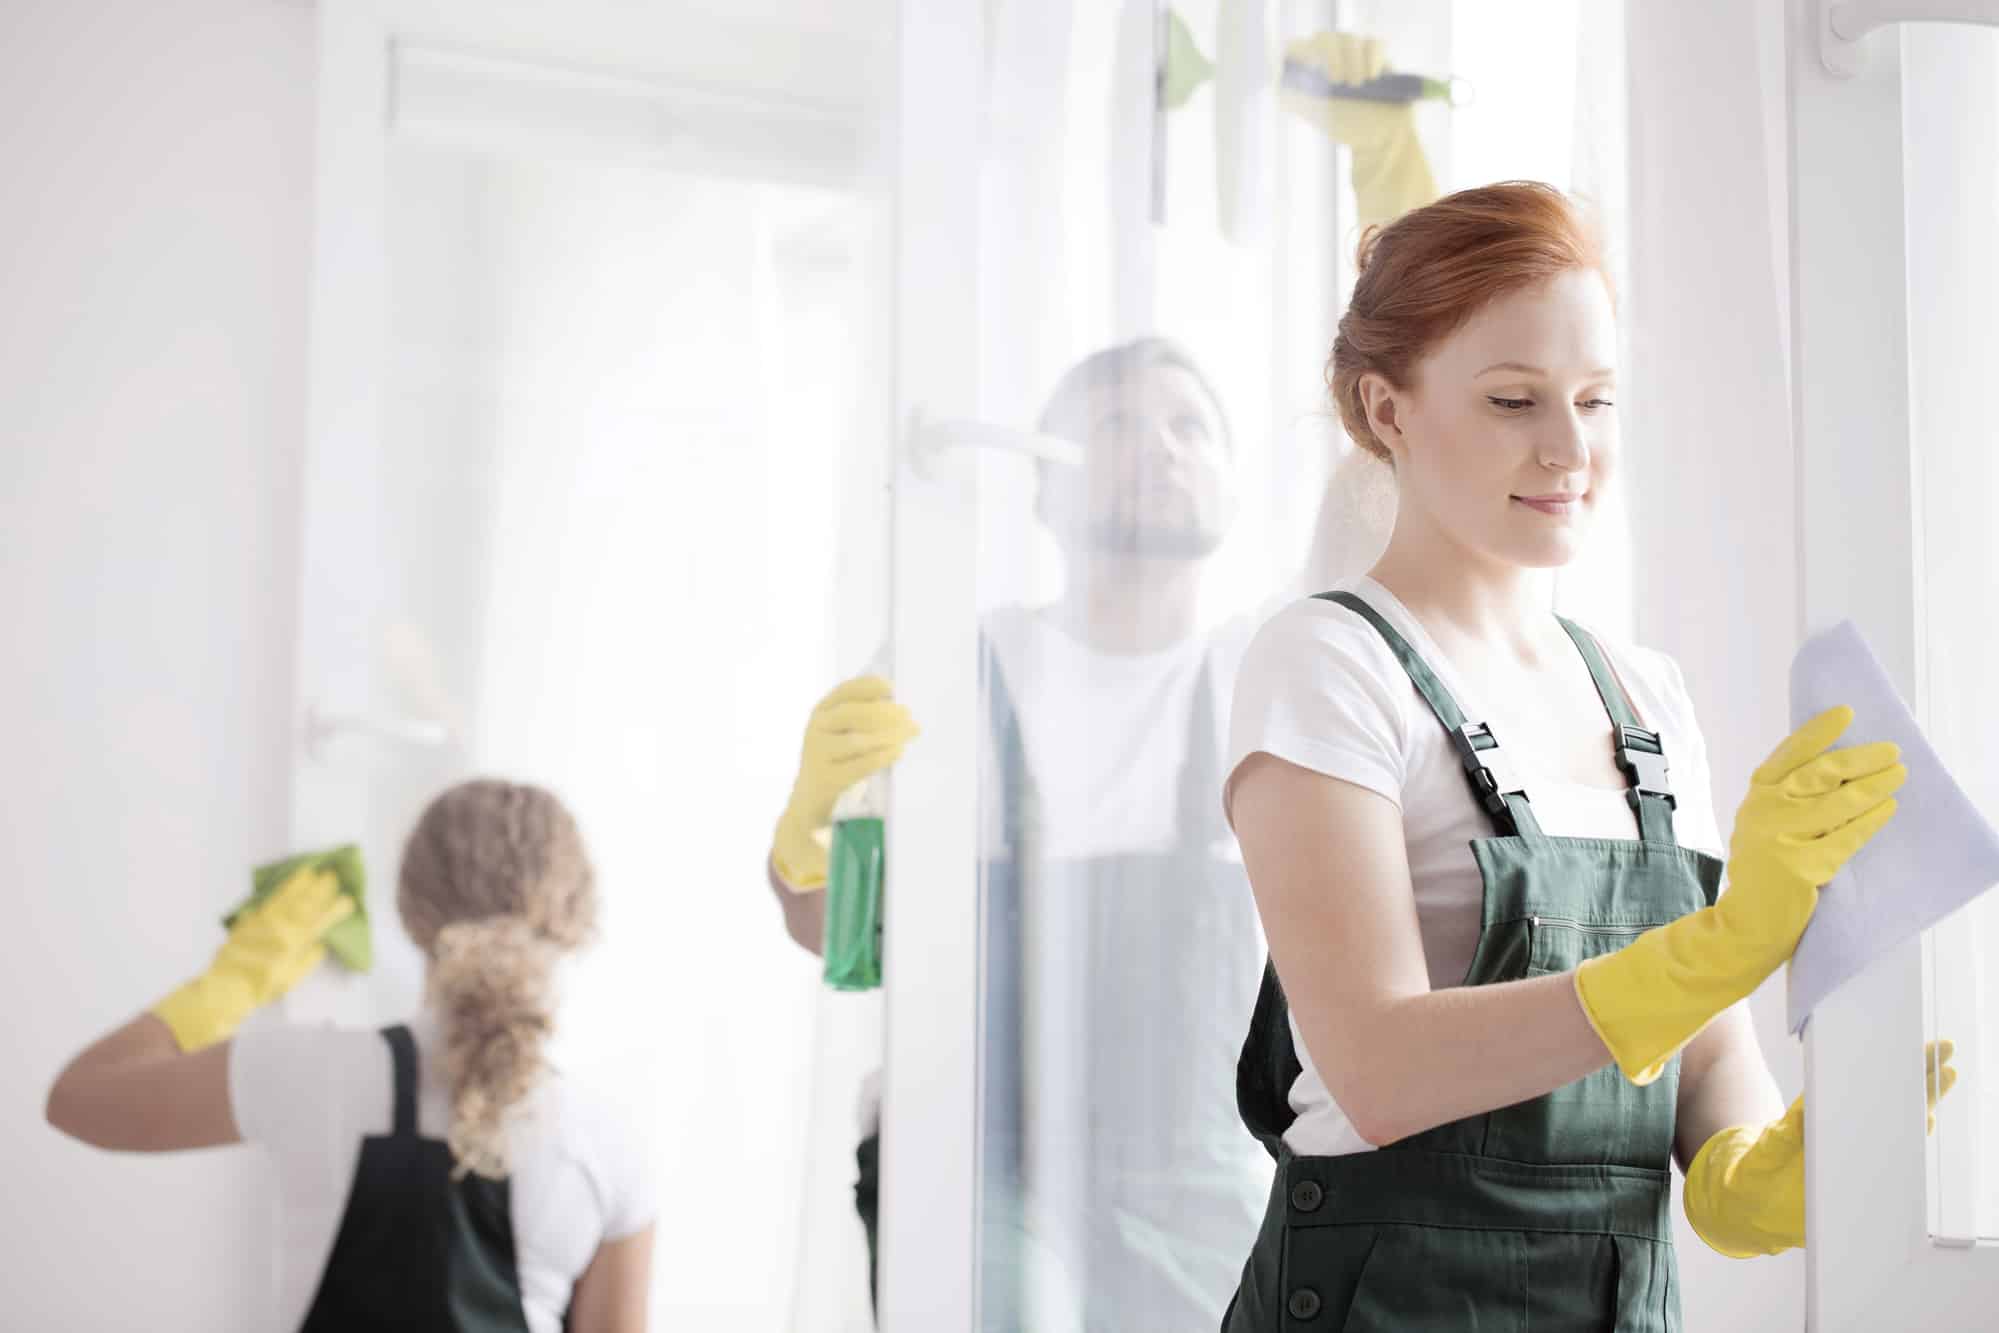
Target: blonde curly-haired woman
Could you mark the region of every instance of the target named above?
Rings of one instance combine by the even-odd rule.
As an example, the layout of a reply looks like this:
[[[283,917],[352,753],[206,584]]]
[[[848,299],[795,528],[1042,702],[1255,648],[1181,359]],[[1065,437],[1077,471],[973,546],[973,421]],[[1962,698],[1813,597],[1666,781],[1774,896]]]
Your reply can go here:
[[[232,1036],[249,1012],[281,995],[323,957],[322,934],[351,909],[328,873],[302,870],[235,925],[209,970],[74,1058],[52,1086],[47,1117],[55,1127],[96,1147],[154,1153],[254,1141],[271,1153],[279,1186],[279,1327],[309,1330],[398,1329],[602,1333],[645,1328],[655,1201],[646,1146],[608,1107],[551,1073],[542,1050],[553,1029],[552,968],[592,935],[598,904],[592,869],[574,818],[551,793],[529,786],[481,779],[448,789],[427,807],[405,846],[397,902],[406,930],[428,959],[427,1005],[407,1022],[378,1031],[278,1025]]]

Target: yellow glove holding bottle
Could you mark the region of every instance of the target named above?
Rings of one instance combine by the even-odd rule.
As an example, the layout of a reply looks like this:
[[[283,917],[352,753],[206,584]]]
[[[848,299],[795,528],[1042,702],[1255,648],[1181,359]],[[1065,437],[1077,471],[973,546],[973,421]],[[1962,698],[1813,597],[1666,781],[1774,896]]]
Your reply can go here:
[[[158,1002],[150,1011],[165,1022],[183,1052],[195,1051],[227,1039],[253,1010],[283,995],[323,960],[327,951],[321,940],[327,930],[354,911],[353,901],[340,895],[339,881],[332,871],[307,867],[298,869],[266,901],[240,914],[207,970]]]
[[[835,802],[846,789],[895,763],[919,730],[907,710],[893,700],[891,683],[874,675],[845,681],[827,694],[813,710],[806,727],[799,768],[789,800],[774,833],[770,864],[794,891],[818,890],[826,885],[828,856],[826,836]]]
[[[1805,1244],[1805,1159],[1803,1097],[1798,1097],[1781,1119],[1760,1127],[1736,1127],[1716,1133],[1700,1150],[1686,1172],[1684,1205],[1689,1224],[1709,1247],[1729,1258],[1745,1258],[1773,1254]],[[1949,1066],[1955,1043],[1944,1040],[1925,1044],[1926,1086],[1929,1131],[1934,1132],[1936,1103],[1957,1081],[1957,1071]]]
[[[1729,890],[1715,904],[1645,933],[1617,952],[1587,960],[1575,972],[1575,988],[1589,1021],[1628,1079],[1639,1086],[1655,1081],[1672,1057],[1714,1017],[1750,993],[1791,955],[1816,905],[1818,891],[1892,817],[1907,771],[1893,742],[1879,742],[1835,750],[1830,747],[1852,722],[1852,709],[1841,706],[1818,715],[1785,740],[1752,775],[1750,790],[1737,812],[1728,865]]]

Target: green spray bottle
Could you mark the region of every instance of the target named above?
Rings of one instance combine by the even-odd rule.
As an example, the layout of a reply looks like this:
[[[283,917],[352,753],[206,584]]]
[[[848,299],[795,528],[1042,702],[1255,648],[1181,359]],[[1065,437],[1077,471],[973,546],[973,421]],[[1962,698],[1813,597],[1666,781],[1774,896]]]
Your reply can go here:
[[[885,823],[887,784],[886,775],[878,772],[845,791],[835,804],[832,816],[823,945],[823,976],[827,985],[841,991],[865,991],[881,986]]]

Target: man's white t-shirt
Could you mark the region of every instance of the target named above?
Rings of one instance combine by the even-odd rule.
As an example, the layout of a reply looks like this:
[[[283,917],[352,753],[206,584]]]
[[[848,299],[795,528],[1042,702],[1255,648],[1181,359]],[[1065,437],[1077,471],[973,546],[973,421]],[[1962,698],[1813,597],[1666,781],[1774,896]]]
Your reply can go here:
[[[1020,733],[1024,766],[1034,789],[1040,857],[1062,859],[1166,852],[1178,845],[1179,786],[1197,716],[1205,716],[1214,730],[1211,753],[1219,761],[1228,743],[1227,712],[1235,671],[1254,624],[1240,618],[1156,650],[1116,654],[1092,646],[1053,620],[1047,608],[1014,607],[994,609],[982,622]],[[999,853],[1003,846],[1001,739],[988,736],[980,751],[986,815],[985,846]],[[880,1122],[880,1075],[870,1073],[862,1087],[857,1115],[863,1135],[877,1132]],[[1220,859],[1241,859],[1232,837],[1210,850]],[[1209,698],[1196,699],[1205,672]]]
[[[393,1078],[390,1048],[377,1030],[279,1024],[245,1032],[231,1045],[229,1081],[231,1107],[243,1140],[265,1147],[275,1167],[279,1195],[275,1328],[299,1328],[308,1312],[339,1229],[366,1136],[388,1134],[393,1126]],[[646,1138],[604,1102],[553,1073],[531,1095],[511,1134],[510,1210],[523,1303],[531,1333],[558,1333],[577,1280],[602,1243],[630,1236],[652,1222],[658,1209],[654,1163]],[[449,1124],[449,1091],[443,1080],[440,1034],[433,1016],[421,1015],[410,1022],[419,1062],[418,1130],[423,1137],[445,1139]]]
[[[1062,859],[1168,851],[1177,845],[1180,784],[1195,716],[1204,716],[1215,729],[1209,752],[1218,763],[1227,743],[1227,703],[1250,625],[1239,620],[1157,650],[1115,654],[1089,645],[1038,609],[1004,608],[988,615],[984,627],[1017,718],[1025,764],[1036,795],[1040,857]],[[998,741],[985,746],[989,782],[997,783]],[[1205,669],[1210,697],[1195,699]],[[1233,840],[1217,852],[1234,856]]]
[[[1419,929],[1433,989],[1462,984],[1480,931],[1483,887],[1468,843],[1495,834],[1489,818],[1472,797],[1461,762],[1445,731],[1377,630],[1355,611],[1315,597],[1295,602],[1278,611],[1253,637],[1237,675],[1225,769],[1224,808],[1239,764],[1258,751],[1377,792],[1401,807]],[[1706,747],[1678,668],[1665,654],[1608,639],[1592,630],[1645,726],[1660,733],[1676,801],[1674,834],[1682,846],[1718,854],[1720,839],[1713,809]],[[1623,791],[1547,777],[1510,750],[1508,765],[1523,781],[1542,830],[1549,835],[1637,839],[1637,822]],[[1303,1070],[1288,1097],[1298,1116],[1284,1136],[1300,1155],[1335,1155],[1369,1150],[1315,1068],[1293,1016],[1292,1035]],[[1360,596],[1411,644],[1473,721],[1490,717],[1416,619],[1385,587],[1362,576],[1338,585]],[[1327,876],[1327,892],[1338,892],[1338,876]]]

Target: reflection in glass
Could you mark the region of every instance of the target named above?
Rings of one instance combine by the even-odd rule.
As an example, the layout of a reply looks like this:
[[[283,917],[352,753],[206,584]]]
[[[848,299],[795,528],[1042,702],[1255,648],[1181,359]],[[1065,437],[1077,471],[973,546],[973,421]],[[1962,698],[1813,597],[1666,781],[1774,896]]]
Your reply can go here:
[[[1044,607],[999,606],[985,618],[983,687],[989,703],[983,1101],[983,1325],[987,1328],[1197,1328],[1218,1322],[1259,1221],[1269,1164],[1234,1116],[1233,1061],[1263,959],[1257,916],[1219,805],[1221,729],[1243,622],[1203,628],[1197,616],[1200,575],[1238,516],[1233,442],[1216,389],[1185,351],[1162,339],[1142,339],[1096,353],[1062,376],[1040,417],[1039,430],[1083,445],[1082,465],[1039,464],[1034,511],[1062,554],[1065,591]],[[1022,535],[988,530],[989,557],[1005,562]]]
[[[357,778],[370,789],[369,861],[389,867],[420,800],[464,772],[522,775],[561,791],[589,835],[605,902],[602,939],[567,975],[555,1059],[568,1075],[608,1083],[649,1115],[661,1173],[655,1315],[674,1325],[774,1329],[794,1326],[793,1284],[832,1262],[811,1247],[852,1227],[850,1179],[818,1179],[801,1121],[823,1097],[850,1166],[853,1087],[829,1092],[815,1081],[814,983],[768,926],[769,901],[739,890],[744,847],[760,847],[779,774],[761,765],[793,749],[792,722],[770,703],[814,689],[831,657],[843,528],[884,543],[880,511],[847,499],[880,487],[868,373],[867,206],[838,191],[614,164],[461,153],[404,141],[389,163],[391,298],[381,504],[390,691],[397,715],[450,711],[456,744],[444,752],[382,751]],[[386,1014],[414,1006],[421,964],[401,939],[386,940],[375,1005]],[[865,1281],[841,1284],[864,1311]]]

